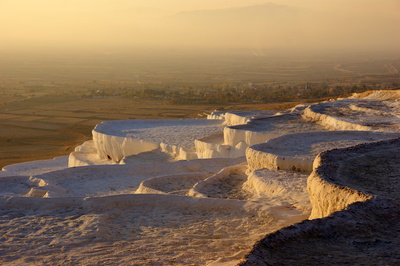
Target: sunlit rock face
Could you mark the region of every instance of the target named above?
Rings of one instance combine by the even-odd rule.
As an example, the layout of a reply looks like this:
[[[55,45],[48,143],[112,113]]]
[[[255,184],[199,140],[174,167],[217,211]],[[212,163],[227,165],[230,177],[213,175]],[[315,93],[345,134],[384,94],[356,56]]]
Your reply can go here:
[[[197,156],[201,159],[212,158],[236,158],[244,156],[247,145],[242,142],[234,146],[224,144],[223,137],[222,133],[217,135],[211,136],[203,139],[195,140],[195,144]]]
[[[210,135],[221,133],[222,129],[222,120],[184,119],[181,120],[132,120],[110,121],[101,123],[96,126],[92,133],[94,142],[98,152],[100,159],[109,159],[118,162],[127,156],[157,149],[161,149],[172,154],[180,159],[196,159],[194,141],[193,140],[203,138]]]
[[[246,152],[247,161],[251,170],[265,168],[271,169],[290,170],[301,172],[306,172],[310,173],[313,169],[313,162],[315,157],[320,153],[327,150],[352,146],[362,143],[371,142],[375,141],[400,137],[400,133],[391,133],[364,131],[326,131],[324,132],[313,132],[293,134],[289,134],[269,140],[269,141],[249,147]]]
[[[312,105],[305,109],[303,115],[305,118],[324,126],[327,128],[334,130],[352,130],[385,131],[397,132],[400,128],[400,118],[398,114],[400,110],[398,103],[390,101],[375,100],[371,94],[368,99],[342,99],[342,100],[326,102]]]
[[[227,126],[232,126],[244,124],[254,119],[266,118],[267,117],[274,116],[283,112],[271,111],[215,111],[208,115],[206,119],[220,119],[224,120],[224,125]]]
[[[224,113],[224,117],[226,126],[223,131],[223,138],[218,135],[200,139],[195,141],[196,151],[199,158],[235,158],[245,156],[246,149],[251,145],[262,143],[266,141],[286,134],[300,132],[306,132],[326,129],[324,127],[303,119],[296,108],[286,114],[280,114],[274,111],[266,111],[228,112]],[[209,117],[211,118],[216,117],[218,113]]]
[[[262,118],[256,118],[245,124],[241,125],[226,127],[224,130],[224,139],[225,143],[234,146],[243,141],[248,146],[263,142],[273,138],[287,134],[304,132],[315,131],[323,131],[325,128],[316,124],[303,119],[301,115],[297,114],[285,114]]]
[[[398,170],[398,163],[400,159],[400,138],[391,140],[360,145],[344,149],[337,149],[322,153],[318,155],[314,162],[314,170],[308,179],[308,191],[313,207],[312,213],[309,219],[325,217],[336,211],[342,210],[352,203],[359,201],[365,201],[373,197],[380,197],[393,199],[399,201],[400,197],[396,188],[399,188],[400,180],[400,170]]]
[[[237,158],[245,155],[246,148],[249,146],[249,143],[258,143],[266,141],[266,140],[279,135],[271,131],[271,126],[267,123],[260,123],[268,129],[264,130],[256,127],[254,121],[258,119],[268,118],[277,115],[277,111],[230,111],[228,112],[214,112],[208,116],[208,119],[223,119],[224,121],[223,125],[225,126],[223,135],[211,136],[201,139],[195,140],[196,151],[198,158]],[[245,126],[250,122],[251,126]],[[237,126],[238,130],[231,126]],[[243,127],[243,130],[239,130]]]
[[[314,265],[329,264],[339,265],[356,263],[361,264],[396,265],[400,262],[399,255],[400,238],[398,218],[400,214],[400,197],[398,191],[400,180],[400,171],[398,165],[400,158],[400,138],[384,141],[364,144],[342,149],[336,149],[324,152],[317,156],[314,163],[314,170],[308,178],[307,190],[312,204],[312,213],[308,220],[280,230],[259,241],[240,265],[302,264]],[[326,250],[334,251],[334,255],[329,255]]]

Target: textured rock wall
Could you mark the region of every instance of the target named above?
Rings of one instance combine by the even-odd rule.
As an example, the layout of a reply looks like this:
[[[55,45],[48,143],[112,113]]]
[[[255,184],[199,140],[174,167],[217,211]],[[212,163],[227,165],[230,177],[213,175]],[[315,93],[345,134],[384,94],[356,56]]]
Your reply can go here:
[[[307,188],[312,206],[312,211],[309,219],[323,218],[334,212],[343,210],[349,205],[356,202],[365,201],[372,198],[372,196],[350,188],[345,186],[340,186],[332,182],[329,182],[329,175],[333,174],[333,169],[324,169],[324,154],[317,156],[314,162],[315,169],[308,178],[307,183]]]
[[[337,117],[331,116],[323,113],[324,108],[323,103],[319,104],[312,105],[305,109],[303,115],[304,118],[311,121],[321,125],[329,129],[334,130],[353,130],[368,131],[373,129],[369,126],[365,126],[348,122]]]
[[[309,219],[277,231],[268,235],[257,243],[240,265],[387,265],[400,265],[400,224],[398,220],[400,216],[400,205],[398,191],[400,180],[400,172],[398,165],[400,146],[400,138],[377,142],[364,144],[342,149],[337,149],[321,153],[314,161],[314,170],[308,178],[307,188],[312,206],[312,212]]]
[[[312,164],[309,159],[296,158],[289,156],[281,156],[263,151],[261,150],[266,143],[262,143],[249,147],[246,151],[246,158],[249,166],[249,170],[253,171],[257,169],[268,168],[266,169],[285,170],[289,170],[303,172],[312,172]]]

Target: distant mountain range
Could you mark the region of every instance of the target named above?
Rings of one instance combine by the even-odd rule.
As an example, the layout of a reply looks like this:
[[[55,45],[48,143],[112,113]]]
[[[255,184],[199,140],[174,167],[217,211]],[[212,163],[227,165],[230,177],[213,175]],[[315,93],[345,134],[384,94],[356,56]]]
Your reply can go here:
[[[274,20],[279,20],[283,21],[287,18],[296,19],[303,18],[313,12],[308,9],[270,3],[265,3],[265,4],[242,7],[211,10],[199,10],[179,13],[169,18],[172,22],[181,23],[181,22],[208,25],[212,23],[221,24],[245,24],[264,21],[266,22]]]
[[[179,13],[165,18],[163,22],[163,37],[159,43],[177,43],[181,45],[196,45],[204,47],[245,47],[250,49],[267,48],[289,49],[294,50],[303,48],[312,51],[320,49],[368,50],[396,49],[393,40],[393,35],[387,32],[393,32],[400,18],[392,16],[384,17],[382,13],[377,13],[372,16],[364,12],[361,5],[359,12],[329,9],[317,10],[293,6],[270,3],[265,4],[212,10],[198,10]]]
[[[261,46],[280,46],[293,43],[301,38],[304,30],[308,31],[311,26],[311,18],[314,11],[308,9],[269,3],[265,4],[235,8],[231,8],[212,10],[199,10],[179,13],[173,16],[168,17],[164,26],[169,27],[174,34],[177,30],[183,43],[199,43],[211,46],[215,45],[256,47]]]

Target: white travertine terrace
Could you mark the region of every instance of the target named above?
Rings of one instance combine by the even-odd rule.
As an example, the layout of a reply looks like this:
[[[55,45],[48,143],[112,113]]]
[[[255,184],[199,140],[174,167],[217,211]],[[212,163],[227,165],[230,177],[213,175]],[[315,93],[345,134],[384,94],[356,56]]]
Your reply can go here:
[[[278,264],[287,265],[297,263],[312,265],[343,265],[347,264],[370,265],[399,265],[400,227],[400,196],[398,192],[400,185],[400,170],[398,164],[400,160],[400,138],[384,141],[364,144],[342,149],[335,149],[321,153],[315,160],[314,170],[309,177],[307,186],[312,206],[312,213],[309,220],[281,229],[258,242],[240,265],[271,265]],[[334,255],[330,255],[326,250],[334,250]]]
[[[201,139],[195,140],[195,144],[197,156],[201,159],[214,158],[234,158],[243,157],[245,153],[247,147],[244,143],[240,143],[236,146],[232,146],[224,143],[223,134],[219,134],[211,136]]]
[[[225,120],[225,115],[226,111],[215,111],[207,115],[207,119],[215,120],[216,119]]]
[[[68,156],[64,156],[60,157],[57,157],[53,159],[28,162],[15,164],[3,167],[2,171],[0,171],[0,178],[3,176],[29,176],[49,172],[51,172],[67,168],[68,166]]]
[[[224,137],[225,143],[234,146],[242,142],[248,146],[263,142],[273,138],[287,134],[312,131],[325,130],[325,128],[314,123],[309,122],[305,120],[298,114],[285,114],[271,117],[254,119],[243,125],[232,126],[224,128]]]
[[[356,95],[350,98],[318,104],[301,105],[284,112],[233,111],[213,113],[207,119],[157,120],[126,120],[102,122],[93,131],[93,140],[81,144],[68,157],[54,159],[7,166],[0,173],[0,214],[6,217],[0,229],[2,254],[0,263],[21,264],[32,261],[42,264],[67,262],[58,255],[64,253],[70,263],[89,264],[113,262],[123,264],[187,264],[232,265],[238,263],[257,241],[269,234],[261,243],[265,247],[271,244],[272,249],[256,248],[249,254],[247,262],[294,264],[311,262],[329,264],[384,262],[392,266],[400,254],[389,250],[399,245],[398,213],[399,163],[399,124],[400,94],[396,91],[372,93],[363,99]],[[339,245],[348,247],[339,258],[327,256],[327,251]],[[347,260],[346,255],[361,252],[367,259],[358,261],[363,256]],[[293,261],[284,258],[293,255]],[[306,218],[313,219],[296,224]]]
[[[243,122],[247,123],[234,126],[228,126],[224,128],[223,138],[219,135],[196,140],[195,143],[198,158],[235,158],[245,156],[246,148],[257,143],[261,143],[285,134],[300,132],[306,132],[320,130],[325,130],[325,128],[321,126],[303,119],[301,115],[295,112],[289,114],[271,115],[277,112],[268,113],[264,113],[257,115],[253,112],[249,112],[252,116],[243,116]],[[231,113],[226,113],[224,117],[236,117],[235,112],[230,116]],[[229,124],[233,124],[234,119],[231,119]]]
[[[228,167],[223,169],[216,174],[209,177],[208,178],[197,183],[192,187],[188,193],[188,195],[196,197],[213,197],[230,198],[228,194],[223,193],[223,184],[226,184],[230,182],[235,183],[228,187],[235,187],[236,184],[239,184],[239,190],[241,190],[242,183],[245,181],[246,177],[245,173],[246,169],[246,164],[237,165]]]
[[[93,196],[100,197],[112,195],[131,194],[135,192],[143,181],[155,177],[191,174],[196,173],[199,175],[211,175],[217,172],[222,168],[242,162],[243,159],[212,159],[207,160],[194,160],[186,161],[166,162],[155,164],[141,164],[137,165],[133,164],[119,165],[100,165],[68,168],[53,172],[36,175],[30,179],[36,181],[26,185],[26,191],[14,195],[17,196],[24,196],[32,190],[39,190],[44,191],[40,197],[54,198],[67,197],[84,197]]]
[[[224,124],[225,126],[223,135],[220,134],[200,139],[195,140],[196,151],[198,158],[237,158],[245,155],[245,151],[249,144],[247,143],[260,143],[272,137],[270,133],[251,132],[251,129],[247,131],[229,131],[230,126],[238,125],[243,126],[248,123],[252,123],[253,120],[271,117],[280,114],[275,111],[234,111],[224,112],[220,111],[218,112],[214,112],[208,115],[208,119],[224,119]],[[231,138],[238,138],[239,135],[240,140],[236,141],[236,143],[232,143]],[[234,132],[234,137],[230,132]],[[253,126],[248,127],[253,129]],[[251,140],[246,142],[246,139]],[[273,138],[275,135],[272,134]]]
[[[197,183],[207,178],[211,173],[186,173],[184,174],[172,175],[164,176],[160,176],[147,179],[141,183],[139,187],[135,193],[140,194],[167,194],[184,195],[188,194],[189,190]]]
[[[207,119],[223,119],[224,121],[224,125],[227,126],[231,126],[245,124],[250,121],[254,119],[263,118],[273,116],[277,114],[279,112],[275,111],[215,111],[217,112],[213,112],[207,116]]]
[[[115,164],[115,162],[111,160],[107,159],[101,159],[99,154],[97,153],[97,149],[95,144],[93,140],[89,140],[91,141],[87,141],[80,145],[76,147],[74,151],[69,154],[68,161],[68,167],[73,167],[93,165],[114,164]]]
[[[194,140],[205,137],[209,135],[221,133],[222,129],[222,120],[183,119],[181,120],[129,120],[109,121],[98,124],[92,132],[97,151],[101,159],[111,159],[117,162],[121,161],[124,157],[161,148],[161,150],[168,152],[181,159],[194,159],[198,157],[195,154]]]
[[[282,170],[290,170],[310,173],[313,169],[313,162],[315,157],[320,153],[324,151],[336,148],[342,148],[357,145],[357,144],[400,137],[400,133],[370,132],[372,131],[327,131],[323,132],[312,132],[293,134],[289,134],[269,140],[269,141],[249,147],[246,152],[246,156],[250,171],[264,168]]]
[[[398,193],[400,182],[400,170],[398,170],[398,164],[400,161],[400,138],[368,144],[364,144],[344,149],[337,149],[321,153],[316,158],[314,162],[314,170],[308,179],[308,190],[313,207],[310,219],[320,218],[325,217],[336,211],[342,210],[352,203],[360,201],[365,201],[374,197],[381,197],[394,199],[400,202],[400,196]]]
[[[247,180],[244,184],[244,188],[259,197],[278,198],[283,199],[287,202],[290,202],[296,209],[305,211],[306,213],[310,212],[311,203],[309,201],[309,196],[307,192],[307,180],[308,174],[290,171],[281,171],[266,169],[259,169],[251,172],[248,176]]]
[[[374,100],[371,96],[370,99],[344,99],[335,101],[331,101],[312,105],[304,110],[304,117],[333,130],[359,130],[390,131],[395,132],[400,130],[400,109],[399,104],[393,101],[388,101]]]

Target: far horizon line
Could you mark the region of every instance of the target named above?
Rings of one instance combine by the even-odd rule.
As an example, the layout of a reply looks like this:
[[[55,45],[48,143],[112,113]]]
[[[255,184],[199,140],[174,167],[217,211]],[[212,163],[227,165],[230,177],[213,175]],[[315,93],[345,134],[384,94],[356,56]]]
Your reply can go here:
[[[292,56],[298,57],[309,56],[314,56],[321,57],[325,56],[344,55],[363,56],[367,55],[376,56],[400,56],[400,49],[380,49],[344,48],[322,48],[318,49],[312,48],[297,48],[297,49],[277,47],[254,48],[248,47],[231,47],[227,48],[221,47],[212,48],[202,47],[157,47],[141,46],[99,47],[70,47],[52,46],[34,48],[12,47],[0,48],[0,54],[34,54],[38,55],[43,54],[54,55],[61,54],[96,54],[101,55],[142,54],[151,53],[154,55],[170,55],[174,54],[191,55],[195,56],[196,54],[201,55],[207,54],[212,55],[223,55],[265,57],[272,57],[279,56],[283,57]]]

